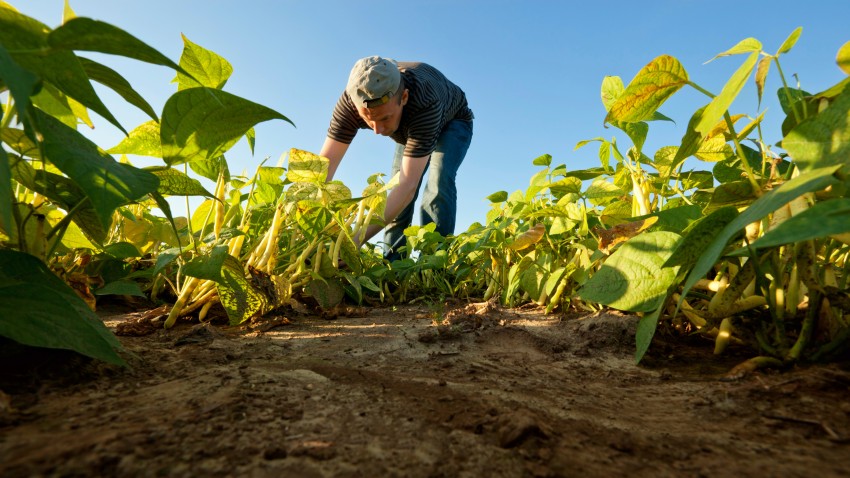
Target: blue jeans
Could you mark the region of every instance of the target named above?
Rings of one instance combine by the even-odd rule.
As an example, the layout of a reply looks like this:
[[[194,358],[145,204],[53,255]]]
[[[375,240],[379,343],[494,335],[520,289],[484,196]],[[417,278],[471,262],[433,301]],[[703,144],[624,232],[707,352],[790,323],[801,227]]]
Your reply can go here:
[[[400,259],[399,248],[408,244],[403,231],[411,225],[416,201],[424,176],[428,177],[423,193],[421,207],[421,225],[436,223],[436,231],[445,237],[454,233],[457,209],[457,201],[456,174],[466,154],[472,138],[473,126],[471,121],[452,120],[446,126],[440,136],[435,151],[431,154],[429,162],[411,201],[394,220],[387,224],[384,236],[384,258],[390,261]],[[400,144],[395,148],[391,178],[399,171],[405,146]]]

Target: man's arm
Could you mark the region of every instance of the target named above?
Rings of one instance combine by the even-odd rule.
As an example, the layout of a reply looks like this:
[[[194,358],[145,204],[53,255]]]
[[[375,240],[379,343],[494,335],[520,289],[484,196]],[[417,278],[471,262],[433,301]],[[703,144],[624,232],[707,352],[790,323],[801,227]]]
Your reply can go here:
[[[428,163],[430,155],[423,157],[415,157],[404,156],[401,165],[399,172],[399,182],[397,186],[392,189],[388,195],[383,219],[386,224],[395,219],[400,213],[410,202],[414,196],[420,180]],[[369,225],[363,237],[355,237],[355,242],[358,247],[366,242],[384,228],[379,225]]]
[[[344,143],[334,140],[329,137],[327,137],[319,154],[321,156],[326,157],[330,160],[327,181],[331,181],[333,178],[337,169],[349,146],[349,144]]]

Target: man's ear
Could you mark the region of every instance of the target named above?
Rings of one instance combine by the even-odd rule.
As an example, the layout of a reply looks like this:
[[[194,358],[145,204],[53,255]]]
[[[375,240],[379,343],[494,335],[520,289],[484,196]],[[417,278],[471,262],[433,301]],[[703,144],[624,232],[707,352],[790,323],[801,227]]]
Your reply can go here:
[[[408,95],[409,90],[405,88],[402,94],[401,101],[401,106],[405,106],[408,101],[409,93]]]

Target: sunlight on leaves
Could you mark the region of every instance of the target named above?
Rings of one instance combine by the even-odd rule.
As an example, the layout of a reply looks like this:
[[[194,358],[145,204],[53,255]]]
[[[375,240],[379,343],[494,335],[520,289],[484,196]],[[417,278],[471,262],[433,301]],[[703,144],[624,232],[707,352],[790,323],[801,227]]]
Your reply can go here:
[[[600,303],[621,310],[637,312],[650,312],[657,306],[657,301],[666,294],[667,290],[675,281],[677,268],[662,266],[675,249],[682,237],[675,233],[660,231],[642,234],[631,239],[623,244],[604,262],[602,266],[578,292],[582,299]]]
[[[167,164],[172,165],[194,160],[214,158],[222,155],[249,131],[256,124],[274,119],[279,119],[292,123],[285,116],[269,108],[220,90],[202,87],[179,91],[170,97],[164,106],[161,122],[161,137],[163,158]]]
[[[646,120],[652,117],[653,113],[673,94],[688,82],[688,75],[681,63],[673,57],[667,55],[663,55],[658,57],[644,67],[635,77],[620,96],[612,105],[605,119],[606,122],[615,121],[636,122]]]

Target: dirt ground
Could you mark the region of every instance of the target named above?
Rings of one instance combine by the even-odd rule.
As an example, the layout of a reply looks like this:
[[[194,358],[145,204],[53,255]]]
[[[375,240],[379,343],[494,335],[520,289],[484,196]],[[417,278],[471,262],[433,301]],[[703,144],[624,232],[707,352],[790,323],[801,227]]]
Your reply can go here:
[[[850,476],[850,364],[836,364],[781,371],[758,371],[739,381],[720,380],[733,366],[747,357],[745,350],[715,358],[709,342],[658,337],[641,365],[633,362],[635,318],[614,313],[545,316],[540,309],[510,310],[474,305],[452,311],[452,307],[440,304],[355,310],[333,319],[292,313],[244,328],[185,323],[147,335],[119,337],[132,356],[127,370],[57,352],[3,367],[0,389],[0,476],[195,476],[296,477],[613,476]],[[143,312],[101,311],[106,324],[114,329],[141,319]],[[434,325],[437,317],[449,317],[448,325]]]

